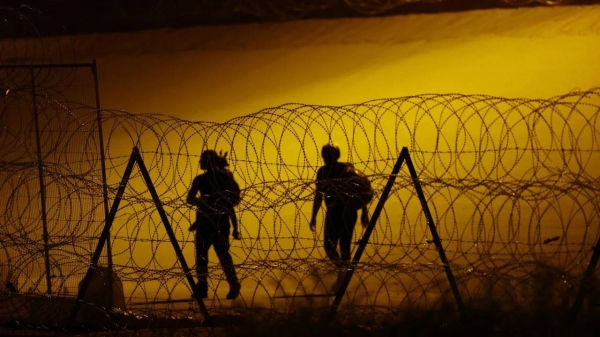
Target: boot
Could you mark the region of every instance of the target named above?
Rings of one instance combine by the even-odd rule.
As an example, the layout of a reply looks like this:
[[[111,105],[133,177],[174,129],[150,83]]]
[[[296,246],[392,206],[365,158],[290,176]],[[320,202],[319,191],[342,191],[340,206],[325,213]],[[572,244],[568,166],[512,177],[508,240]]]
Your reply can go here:
[[[241,288],[241,284],[237,281],[230,284],[230,288],[229,292],[226,297],[227,299],[232,300],[238,297]]]
[[[336,280],[331,290],[332,293],[337,293],[340,289],[341,288],[344,281],[344,279],[346,275],[346,271],[342,270],[340,271],[338,271],[337,275]]]
[[[206,282],[201,280],[200,279],[196,285],[196,290],[197,294],[199,297],[204,299],[208,297],[208,287]]]

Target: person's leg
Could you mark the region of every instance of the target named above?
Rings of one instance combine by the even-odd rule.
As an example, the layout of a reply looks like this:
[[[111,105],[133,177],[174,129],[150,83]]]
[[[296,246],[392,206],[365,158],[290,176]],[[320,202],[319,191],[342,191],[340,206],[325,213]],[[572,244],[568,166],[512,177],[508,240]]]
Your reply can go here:
[[[337,247],[339,240],[340,236],[341,218],[342,213],[338,209],[334,208],[328,208],[326,212],[324,231],[324,248],[327,256],[336,266],[339,265],[340,260],[340,256],[337,251]]]
[[[344,208],[338,208],[334,207],[328,209],[326,214],[325,233],[325,248],[327,255],[338,269],[335,283],[334,284],[331,289],[331,293],[337,293],[343,282],[347,266],[347,262],[349,254],[346,254],[344,237],[342,236],[344,233]],[[341,256],[337,251],[338,242],[339,243]]]
[[[218,257],[228,282],[230,286],[230,290],[227,296],[227,299],[234,299],[239,295],[240,287],[239,281],[237,277],[232,257],[229,251],[230,246],[229,239],[229,216],[222,216],[220,220],[219,230],[213,242],[214,249]]]
[[[197,289],[199,296],[206,299],[208,292],[208,285],[207,281],[208,275],[208,252],[211,244],[213,232],[210,227],[210,224],[200,224],[198,229],[195,234],[196,263],[196,269],[198,281],[197,284]]]
[[[342,215],[342,225],[340,229],[340,246],[341,260],[346,264],[348,264],[351,257],[351,247],[353,235],[354,228],[357,221],[358,215],[357,211],[353,209],[345,209]]]

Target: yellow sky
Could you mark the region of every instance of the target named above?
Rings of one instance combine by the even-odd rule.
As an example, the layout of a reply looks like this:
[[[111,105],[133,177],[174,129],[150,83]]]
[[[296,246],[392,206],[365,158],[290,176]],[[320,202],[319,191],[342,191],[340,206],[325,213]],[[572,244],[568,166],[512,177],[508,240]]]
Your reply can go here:
[[[530,8],[377,18],[271,23],[134,33],[130,35],[76,37],[77,46],[81,45],[80,60],[98,58],[102,105],[106,108],[122,109],[133,113],[162,113],[193,120],[222,121],[269,107],[292,102],[327,105],[351,104],[374,99],[428,93],[486,94],[507,97],[547,98],[577,89],[588,89],[599,85],[600,28],[595,20],[600,14],[600,6],[557,8]]]

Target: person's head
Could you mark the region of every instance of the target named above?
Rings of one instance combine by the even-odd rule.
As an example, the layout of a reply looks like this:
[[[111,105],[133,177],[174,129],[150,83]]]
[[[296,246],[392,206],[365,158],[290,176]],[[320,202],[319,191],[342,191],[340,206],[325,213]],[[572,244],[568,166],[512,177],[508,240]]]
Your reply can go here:
[[[327,144],[323,146],[321,151],[321,155],[326,165],[332,164],[336,162],[337,162],[340,157],[340,150],[338,146],[334,144]]]
[[[219,160],[219,156],[216,151],[212,150],[207,150],[203,151],[200,157],[200,165],[201,169],[206,170],[213,170],[218,168]]]

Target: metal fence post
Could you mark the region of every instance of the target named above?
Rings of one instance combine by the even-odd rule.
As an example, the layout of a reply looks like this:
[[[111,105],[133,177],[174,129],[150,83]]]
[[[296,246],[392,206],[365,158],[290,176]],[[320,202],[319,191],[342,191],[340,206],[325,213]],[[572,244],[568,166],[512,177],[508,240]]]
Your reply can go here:
[[[46,272],[47,294],[52,294],[52,278],[50,264],[49,239],[46,204],[46,192],[44,176],[44,165],[41,147],[41,138],[39,126],[39,115],[37,105],[36,88],[34,68],[30,66],[31,87],[31,91],[34,117],[35,133],[37,152],[37,158],[40,187],[40,191],[42,219],[44,254],[44,259]]]
[[[96,106],[97,122],[98,126],[99,148],[101,160],[101,166],[103,193],[103,202],[105,218],[105,226],[108,219],[109,210],[108,201],[108,189],[106,172],[105,155],[102,122],[100,106],[99,88],[98,81],[98,75],[97,71],[96,60],[94,59],[91,67],[93,74],[95,86]],[[109,292],[111,296],[109,300],[109,305],[113,307],[113,295],[112,273],[113,267],[112,252],[110,236],[110,229],[106,243],[108,269],[112,271],[109,274]]]

